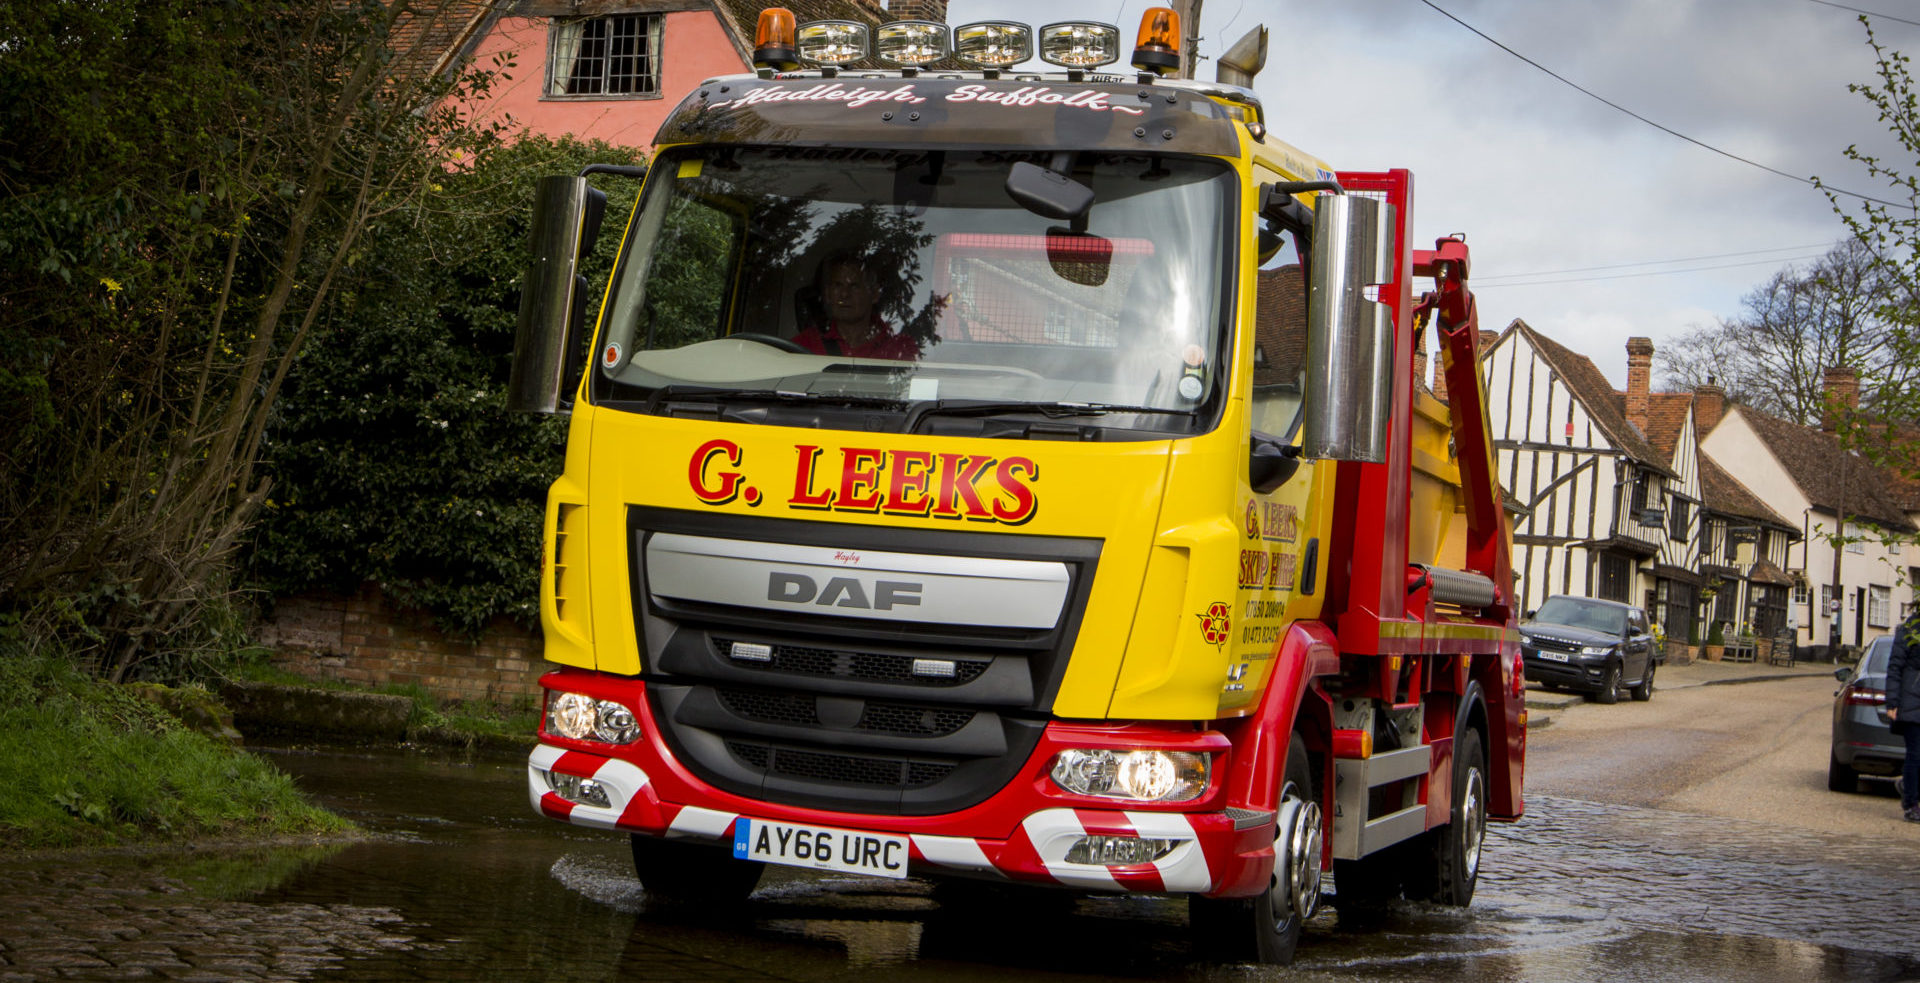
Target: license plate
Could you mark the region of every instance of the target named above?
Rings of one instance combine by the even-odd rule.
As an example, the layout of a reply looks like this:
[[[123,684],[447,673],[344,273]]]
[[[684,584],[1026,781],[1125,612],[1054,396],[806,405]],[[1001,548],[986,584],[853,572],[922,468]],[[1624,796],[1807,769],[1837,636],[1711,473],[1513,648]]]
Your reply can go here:
[[[1554,662],[1565,663],[1569,661],[1570,655],[1566,653],[1542,651],[1538,653],[1538,657],[1544,660]]]
[[[792,824],[741,817],[735,824],[733,855],[738,858],[791,866],[893,878],[908,877],[909,841],[903,836]]]

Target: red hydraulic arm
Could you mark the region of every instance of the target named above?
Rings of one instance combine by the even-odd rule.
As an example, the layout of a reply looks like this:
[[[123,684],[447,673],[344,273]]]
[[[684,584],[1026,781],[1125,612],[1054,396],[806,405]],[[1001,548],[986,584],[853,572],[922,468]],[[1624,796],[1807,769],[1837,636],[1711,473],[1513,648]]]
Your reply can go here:
[[[1477,363],[1478,318],[1475,298],[1467,285],[1470,263],[1469,248],[1462,237],[1438,238],[1434,250],[1414,250],[1414,274],[1434,277],[1436,290],[1424,295],[1415,308],[1416,324],[1431,314],[1438,331],[1458,465],[1467,509],[1466,568],[1490,578],[1495,585],[1497,610],[1483,612],[1504,622],[1510,614],[1513,582],[1510,569],[1509,543],[1496,474],[1485,387]]]

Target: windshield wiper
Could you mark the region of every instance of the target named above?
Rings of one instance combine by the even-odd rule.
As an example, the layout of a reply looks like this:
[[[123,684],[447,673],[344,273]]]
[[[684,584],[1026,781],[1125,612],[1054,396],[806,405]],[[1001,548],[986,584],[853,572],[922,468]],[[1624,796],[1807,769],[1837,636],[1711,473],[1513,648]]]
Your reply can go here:
[[[909,414],[903,428],[906,433],[915,433],[921,422],[931,416],[969,416],[1027,412],[1057,419],[1112,414],[1147,414],[1191,417],[1197,410],[1145,406],[1061,401],[988,400],[950,399],[919,403]]]
[[[655,388],[646,400],[645,413],[656,414],[660,403],[667,401],[697,401],[718,403],[736,400],[759,402],[804,403],[822,403],[846,405],[902,407],[905,401],[895,397],[843,392],[816,393],[803,391],[768,389],[731,389],[699,386],[668,385]]]

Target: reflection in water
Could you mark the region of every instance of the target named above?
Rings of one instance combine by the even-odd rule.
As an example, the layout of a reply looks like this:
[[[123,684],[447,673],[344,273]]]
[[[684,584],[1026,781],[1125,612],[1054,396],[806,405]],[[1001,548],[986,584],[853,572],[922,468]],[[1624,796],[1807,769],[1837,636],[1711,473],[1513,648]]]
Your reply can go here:
[[[168,859],[104,856],[0,862],[0,979],[198,975],[228,979],[590,981],[707,979],[893,983],[903,977],[959,981],[1120,979],[1346,981],[1463,978],[1494,981],[1726,980],[1819,982],[1920,977],[1911,937],[1896,918],[1920,885],[1920,872],[1885,863],[1886,843],[1835,841],[1758,825],[1536,796],[1524,823],[1492,831],[1479,900],[1468,910],[1402,903],[1386,919],[1357,923],[1331,908],[1309,924],[1299,963],[1287,970],[1210,964],[1188,944],[1185,903],[1177,899],[1076,895],[967,882],[882,881],[773,869],[749,903],[734,909],[686,909],[651,901],[633,874],[625,838],[541,821],[526,806],[523,762],[358,753],[278,755],[305,789],[364,824],[377,838],[337,847],[189,854]]]

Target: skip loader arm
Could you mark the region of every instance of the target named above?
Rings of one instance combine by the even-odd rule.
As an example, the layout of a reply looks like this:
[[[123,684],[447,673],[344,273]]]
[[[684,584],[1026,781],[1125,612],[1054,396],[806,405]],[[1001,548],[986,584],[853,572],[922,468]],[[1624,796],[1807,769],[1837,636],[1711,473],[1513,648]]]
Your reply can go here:
[[[1510,568],[1510,547],[1496,475],[1485,389],[1475,352],[1479,325],[1475,298],[1467,285],[1470,263],[1469,246],[1458,236],[1438,239],[1434,250],[1414,250],[1414,274],[1434,277],[1435,289],[1422,296],[1415,309],[1415,324],[1431,321],[1437,326],[1454,439],[1467,515],[1466,567],[1491,579],[1495,587],[1495,604],[1482,614],[1502,622],[1511,620],[1512,578]]]

